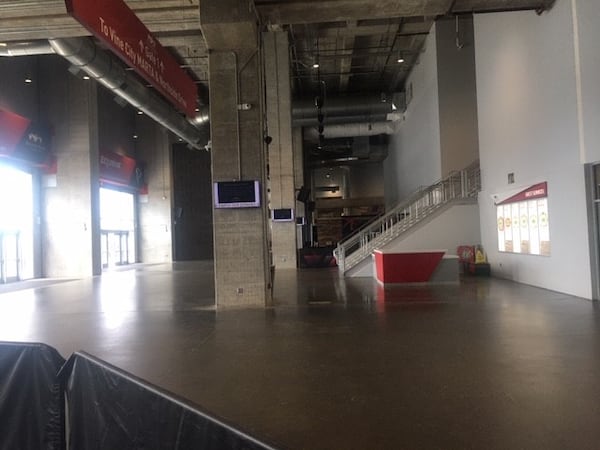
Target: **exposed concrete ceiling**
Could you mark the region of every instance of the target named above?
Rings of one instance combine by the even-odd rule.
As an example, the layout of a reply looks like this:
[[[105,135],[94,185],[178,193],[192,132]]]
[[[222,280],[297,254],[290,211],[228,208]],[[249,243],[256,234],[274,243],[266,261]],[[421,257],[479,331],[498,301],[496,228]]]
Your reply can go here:
[[[315,92],[316,84],[325,82],[329,93],[363,92],[367,91],[394,92],[402,89],[404,81],[416,61],[434,21],[440,17],[462,14],[524,10],[545,11],[553,5],[554,0],[287,0],[254,0],[263,23],[268,27],[290,31],[294,82],[294,89],[297,96]],[[319,66],[318,70],[313,67],[316,62]]]
[[[517,10],[536,10],[540,12],[550,8],[556,0],[255,0],[257,11],[266,29],[281,29],[289,31],[291,38],[291,51],[295,94],[302,95],[313,91],[315,82],[325,81],[330,94],[358,91],[391,92],[401,89],[404,79],[415,62],[434,20],[438,17],[459,14]],[[200,85],[207,86],[207,48],[200,31],[199,0],[124,0],[164,45],[169,48]],[[63,0],[0,0],[0,42],[81,36],[89,33],[67,14]],[[400,55],[406,61],[401,64],[397,62]],[[312,67],[315,62],[319,63],[318,72]]]

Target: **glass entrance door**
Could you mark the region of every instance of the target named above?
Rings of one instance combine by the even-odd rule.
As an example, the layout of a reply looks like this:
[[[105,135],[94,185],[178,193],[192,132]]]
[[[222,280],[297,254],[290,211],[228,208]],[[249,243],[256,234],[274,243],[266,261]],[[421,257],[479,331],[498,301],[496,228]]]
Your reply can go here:
[[[1,268],[0,275],[0,279],[2,283],[17,281],[20,279],[20,258],[20,252],[19,232],[4,232],[0,234],[0,264]]]
[[[134,263],[136,262],[135,229],[135,204],[134,195],[130,193],[104,188],[100,188],[101,241],[101,248],[102,266],[105,268]]]
[[[103,268],[107,268],[115,266],[128,264],[131,262],[129,253],[130,245],[130,233],[127,231],[102,231],[101,234],[102,258],[102,264]]]
[[[20,280],[34,278],[33,223],[34,216],[33,207],[33,178],[31,174],[4,164],[0,164],[0,282],[5,283]]]

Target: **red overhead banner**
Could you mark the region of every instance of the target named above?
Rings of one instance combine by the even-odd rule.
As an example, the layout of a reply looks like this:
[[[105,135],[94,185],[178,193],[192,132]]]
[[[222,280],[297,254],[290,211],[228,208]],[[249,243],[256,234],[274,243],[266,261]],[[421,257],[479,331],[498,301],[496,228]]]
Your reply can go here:
[[[67,11],[93,34],[112,49],[124,62],[130,66],[173,103],[178,108],[190,117],[194,116],[197,99],[197,88],[195,83],[179,65],[173,57],[157,40],[148,29],[122,0],[65,0]]]
[[[142,167],[133,158],[112,152],[105,151],[100,153],[100,163],[99,174],[101,182],[105,183],[134,188],[138,189],[142,187],[144,183]]]
[[[38,123],[33,122],[28,119],[17,114],[0,108],[0,158],[9,158],[22,161],[34,166],[43,167],[47,167],[52,164],[52,157],[50,149],[50,132],[49,128]]]

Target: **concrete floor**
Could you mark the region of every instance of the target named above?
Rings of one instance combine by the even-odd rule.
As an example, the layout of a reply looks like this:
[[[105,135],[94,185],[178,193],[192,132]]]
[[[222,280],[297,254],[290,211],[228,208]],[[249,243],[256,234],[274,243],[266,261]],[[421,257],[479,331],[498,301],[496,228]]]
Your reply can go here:
[[[79,348],[188,399],[263,439],[289,449],[575,449],[600,448],[600,312],[597,304],[562,294],[495,279],[466,278],[460,286],[380,288],[369,279],[339,280],[336,270],[277,271],[275,286],[276,309],[213,312],[212,265],[205,262],[134,267],[87,280],[34,282],[0,288],[0,340],[46,342],[66,356]]]

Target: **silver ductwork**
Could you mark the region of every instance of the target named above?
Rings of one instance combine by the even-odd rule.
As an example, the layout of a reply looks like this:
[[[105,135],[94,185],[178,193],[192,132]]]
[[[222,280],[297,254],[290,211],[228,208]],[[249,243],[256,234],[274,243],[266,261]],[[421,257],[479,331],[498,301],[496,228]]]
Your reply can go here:
[[[341,138],[348,137],[355,137],[372,136],[384,134],[391,135],[397,131],[397,122],[388,121],[386,122],[362,123],[350,123],[334,125],[327,125],[324,129],[323,134],[325,139]],[[319,133],[317,127],[306,127],[304,130],[304,140],[315,143],[319,142]]]
[[[384,94],[379,94],[375,95],[368,95],[324,98],[321,112],[324,117],[324,124],[359,122],[373,122],[386,120],[388,114],[393,112],[393,102]],[[300,99],[293,102],[292,111],[292,118],[293,126],[305,126],[318,125],[317,109],[314,99]]]
[[[193,119],[188,119],[191,124],[197,127],[203,126],[204,125],[208,125],[210,118],[210,109],[208,105],[202,105],[196,110],[196,115]]]
[[[129,103],[174,133],[193,147],[199,149],[204,147],[208,140],[208,134],[207,130],[201,130],[187,120],[157,94],[150,90],[132,74],[128,72],[116,57],[102,50],[89,38],[65,38],[61,39],[50,39],[49,43],[54,51],[65,58],[73,65],[82,70]],[[208,121],[208,115],[205,111],[194,119],[196,125],[205,125]]]
[[[5,57],[27,56],[31,56],[49,54],[53,54],[54,51],[48,41],[35,41],[33,42],[13,42],[0,46],[0,56]]]

